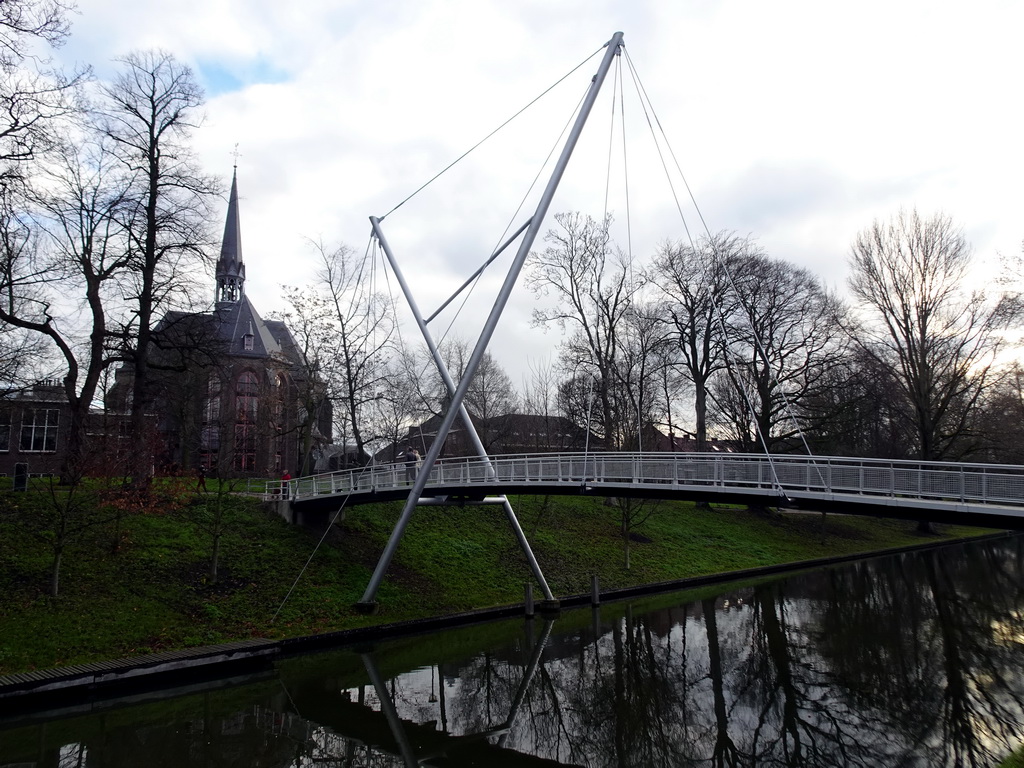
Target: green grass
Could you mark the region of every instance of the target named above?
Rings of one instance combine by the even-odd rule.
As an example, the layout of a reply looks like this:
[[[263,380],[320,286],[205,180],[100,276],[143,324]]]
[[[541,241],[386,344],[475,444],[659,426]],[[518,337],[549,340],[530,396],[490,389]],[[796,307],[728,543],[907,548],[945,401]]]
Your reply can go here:
[[[998,764],[997,768],[1024,768],[1024,747],[1020,747],[1010,755]]]
[[[426,507],[415,512],[377,597],[382,610],[374,617],[354,611],[399,513],[401,504],[353,507],[317,552],[275,621],[271,620],[319,540],[313,532],[287,525],[248,497],[225,496],[219,577],[213,584],[208,576],[212,540],[209,529],[217,494],[185,495],[167,510],[130,514],[123,522],[119,549],[112,552],[112,526],[101,523],[85,529],[66,550],[59,598],[47,596],[51,558],[44,524],[50,501],[47,493],[0,491],[0,673],[74,664],[253,637],[295,636],[521,602],[530,571],[500,507]],[[660,502],[631,545],[632,568],[626,571],[616,509],[588,497],[522,497],[510,499],[556,597],[587,592],[594,573],[606,589],[931,541],[913,533],[913,523],[829,515],[823,539],[820,515],[762,515],[742,509],[701,510],[686,502]],[[946,529],[945,537],[976,534],[978,529]]]

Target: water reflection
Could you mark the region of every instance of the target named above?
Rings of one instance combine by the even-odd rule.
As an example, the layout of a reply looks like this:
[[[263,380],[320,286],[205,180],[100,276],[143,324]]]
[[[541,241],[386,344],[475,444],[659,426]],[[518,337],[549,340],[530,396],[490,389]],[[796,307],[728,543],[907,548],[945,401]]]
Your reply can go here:
[[[1019,746],[1024,734],[1024,611],[1022,539],[1018,538],[863,562],[712,594],[675,596],[564,614],[555,622],[511,622],[286,661],[270,679],[62,719],[28,716],[0,723],[0,766],[282,766],[548,765],[633,766],[990,766]]]

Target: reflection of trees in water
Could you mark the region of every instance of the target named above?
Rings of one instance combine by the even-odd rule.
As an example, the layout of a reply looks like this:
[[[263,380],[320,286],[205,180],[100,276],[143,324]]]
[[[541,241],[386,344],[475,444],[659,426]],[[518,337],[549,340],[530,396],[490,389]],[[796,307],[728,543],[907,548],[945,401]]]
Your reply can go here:
[[[821,649],[835,667],[839,684],[862,706],[872,708],[889,732],[899,734],[905,756],[923,759],[931,765],[989,766],[1018,746],[1024,709],[1024,684],[1019,673],[1024,627],[1021,600],[1022,559],[1020,538],[997,547],[969,547],[954,556],[945,550],[865,564],[833,574],[833,593],[822,618]]]
[[[574,636],[575,647],[549,659],[530,690],[530,718],[522,717],[510,745],[550,757],[590,765],[748,765],[865,766],[914,764],[989,765],[1016,745],[1024,708],[1019,670],[1022,627],[1020,543],[1014,540],[1011,550],[972,546],[962,558],[944,550],[868,563],[756,587],[743,609],[724,611],[709,600],[690,608],[691,614],[666,627],[660,614],[624,617],[598,638],[584,632]]]
[[[346,729],[350,712],[362,702],[380,713],[379,693],[388,698],[405,724],[458,736],[502,728],[523,695],[511,733],[487,737],[494,744],[569,764],[593,766],[884,766],[925,765],[990,766],[1018,745],[1024,717],[1024,681],[1019,673],[1024,645],[1024,548],[1020,539],[876,560],[753,587],[725,598],[705,600],[668,611],[638,614],[628,609],[612,622],[552,638],[528,687],[520,692],[538,636],[535,630],[510,647],[483,652],[442,677],[426,669],[401,675],[381,686],[350,689],[320,678],[292,688],[290,696],[264,700],[263,709],[227,716],[203,706],[175,723],[103,730],[79,752],[102,755],[102,764],[129,764],[143,754],[148,765],[389,766],[403,764],[398,757],[368,747]]]

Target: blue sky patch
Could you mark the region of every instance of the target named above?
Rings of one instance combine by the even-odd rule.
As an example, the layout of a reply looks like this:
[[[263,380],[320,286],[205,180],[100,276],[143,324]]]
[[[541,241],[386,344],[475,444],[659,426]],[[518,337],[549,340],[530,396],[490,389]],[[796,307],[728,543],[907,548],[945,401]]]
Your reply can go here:
[[[254,84],[285,82],[289,75],[283,70],[274,67],[272,63],[265,59],[256,59],[248,61],[227,63],[218,61],[199,61],[197,65],[198,74],[209,98],[232,92]]]

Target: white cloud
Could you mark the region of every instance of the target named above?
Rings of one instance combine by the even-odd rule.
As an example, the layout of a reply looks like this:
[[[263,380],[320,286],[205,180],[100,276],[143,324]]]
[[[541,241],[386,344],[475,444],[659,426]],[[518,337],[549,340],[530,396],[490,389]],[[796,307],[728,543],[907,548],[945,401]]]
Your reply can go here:
[[[133,48],[157,46],[170,50],[209,80],[208,122],[195,140],[207,169],[228,178],[237,141],[244,245],[252,296],[265,312],[280,306],[278,284],[307,280],[315,263],[304,236],[365,248],[369,215],[383,214],[620,30],[711,230],[731,229],[758,237],[769,251],[813,269],[831,284],[842,284],[848,245],[858,230],[904,206],[944,210],[964,225],[980,255],[1018,250],[1024,204],[1017,94],[1023,56],[1017,38],[1024,23],[1024,4],[983,0],[971,4],[899,0],[840,5],[807,0],[670,3],[659,0],[597,1],[400,0],[284,3],[261,0],[194,0],[157,4],[110,0],[82,0],[72,39],[62,56],[96,64],[101,76],[110,72],[110,58]],[[596,67],[596,58],[527,117],[386,220],[385,227],[426,311],[462,281],[493,247]],[[646,256],[658,241],[683,234],[637,107],[627,105],[632,239],[636,256]],[[553,209],[602,214],[608,146],[609,107],[597,109]],[[517,381],[528,357],[546,357],[554,336],[527,327],[531,298],[521,286],[493,351]],[[624,244],[626,206],[620,174],[609,200]],[[480,319],[487,301],[475,298],[471,318]]]

